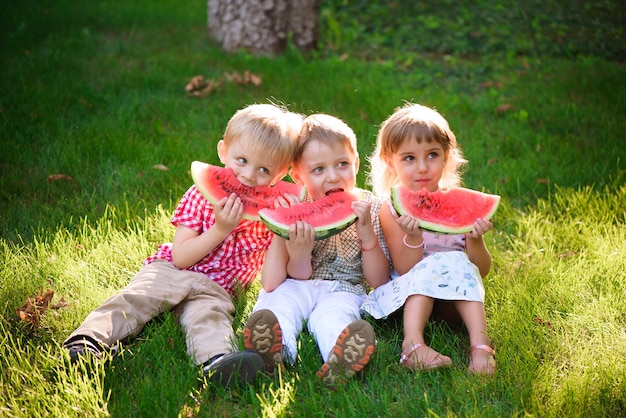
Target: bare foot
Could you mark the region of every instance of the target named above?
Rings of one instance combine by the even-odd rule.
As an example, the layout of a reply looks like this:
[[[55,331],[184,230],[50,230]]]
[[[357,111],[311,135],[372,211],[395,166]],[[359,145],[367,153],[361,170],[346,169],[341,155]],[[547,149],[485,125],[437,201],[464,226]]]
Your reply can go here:
[[[475,345],[470,348],[470,362],[468,372],[474,374],[493,375],[496,369],[495,352],[492,348],[487,345]]]
[[[424,344],[418,343],[409,347],[409,350],[405,354],[404,349],[399,363],[410,369],[423,370],[431,370],[442,367],[447,367],[452,366],[452,359],[441,354]]]

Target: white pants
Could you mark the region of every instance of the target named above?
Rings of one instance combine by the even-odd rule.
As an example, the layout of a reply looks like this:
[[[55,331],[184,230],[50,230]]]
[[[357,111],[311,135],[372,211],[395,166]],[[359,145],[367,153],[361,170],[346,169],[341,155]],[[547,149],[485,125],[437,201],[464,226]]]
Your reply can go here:
[[[283,334],[284,355],[289,362],[294,363],[297,357],[297,338],[302,330],[304,321],[308,320],[308,330],[317,342],[322,358],[326,363],[340,333],[347,325],[360,318],[360,307],[366,296],[345,292],[330,292],[329,288],[334,282],[325,280],[304,280],[288,279],[271,292],[260,291],[257,302],[252,311],[267,309],[273,312],[278,320]]]

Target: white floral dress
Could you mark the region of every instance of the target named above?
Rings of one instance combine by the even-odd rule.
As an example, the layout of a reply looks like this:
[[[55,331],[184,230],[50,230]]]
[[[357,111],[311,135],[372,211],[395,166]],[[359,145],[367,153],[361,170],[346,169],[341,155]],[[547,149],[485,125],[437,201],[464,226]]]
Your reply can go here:
[[[403,306],[408,297],[416,294],[423,295],[442,300],[463,300],[484,302],[484,287],[478,268],[470,261],[465,252],[465,235],[447,235],[424,232],[424,258],[403,275],[393,271],[389,282],[373,290],[366,299],[361,308],[363,312],[377,319],[385,318]]]

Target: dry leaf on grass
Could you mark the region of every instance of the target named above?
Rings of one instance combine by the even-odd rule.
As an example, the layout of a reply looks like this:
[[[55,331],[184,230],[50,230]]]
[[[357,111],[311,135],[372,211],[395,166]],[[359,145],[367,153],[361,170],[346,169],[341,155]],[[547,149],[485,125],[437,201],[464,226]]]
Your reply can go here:
[[[502,83],[498,82],[491,81],[487,81],[480,84],[481,89],[482,88],[490,88],[501,89],[502,87]]]
[[[232,73],[225,73],[225,78],[229,81],[239,85],[252,84],[256,86],[261,85],[262,79],[260,75],[254,74],[245,69],[243,75],[236,71]]]
[[[510,111],[511,111],[515,108],[512,105],[507,103],[508,104],[503,104],[495,108],[495,112],[499,114],[504,113]]]
[[[71,176],[63,174],[51,174],[53,175],[49,175],[47,181],[50,183],[62,180],[65,180],[70,182],[74,182],[74,180]]]
[[[220,86],[221,82],[210,79],[206,79],[201,75],[197,75],[192,77],[185,87],[188,97],[204,97],[214,92]]]
[[[57,304],[52,305],[51,303],[54,293],[51,289],[47,289],[45,293],[43,291],[43,287],[41,287],[39,293],[33,297],[27,297],[22,307],[16,309],[16,313],[19,319],[28,323],[36,328],[39,327],[39,321],[47,309],[58,309],[69,305],[65,299],[61,298]]]
[[[201,75],[197,75],[192,77],[185,87],[188,97],[195,97],[202,98],[216,91],[220,88],[223,82],[222,78],[214,79],[206,79]],[[251,85],[259,86],[262,82],[262,77],[247,70],[242,74],[236,71],[232,73],[224,73],[224,78],[228,81],[240,85],[253,84]]]
[[[191,92],[197,90],[203,89],[206,85],[206,82],[203,75],[197,75],[191,78],[191,79],[186,86],[185,89],[187,92]]]

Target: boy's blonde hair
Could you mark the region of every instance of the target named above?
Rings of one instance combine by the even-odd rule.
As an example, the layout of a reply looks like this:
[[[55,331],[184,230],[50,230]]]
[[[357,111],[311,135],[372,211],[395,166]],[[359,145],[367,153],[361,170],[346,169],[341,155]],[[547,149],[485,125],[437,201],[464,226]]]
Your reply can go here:
[[[461,173],[467,162],[464,158],[455,136],[445,118],[437,111],[422,105],[409,103],[404,106],[395,110],[381,125],[377,137],[377,142],[375,152],[370,158],[371,167],[369,181],[375,193],[379,195],[388,195],[391,187],[399,184],[398,178],[394,171],[390,169],[392,155],[397,152],[403,141],[432,142],[438,142],[443,148],[446,161],[438,187],[442,189],[461,186]]]
[[[303,116],[278,105],[270,104],[252,104],[236,112],[229,121],[223,136],[224,145],[228,146],[241,139],[247,141],[246,146],[253,152],[268,156],[275,160],[280,171],[287,170],[293,161],[296,144],[296,140],[302,126]]]
[[[293,165],[297,165],[300,161],[305,148],[312,141],[318,141],[325,144],[332,145],[338,142],[346,146],[358,160],[359,157],[357,149],[357,139],[355,133],[347,124],[337,117],[326,114],[318,113],[309,116],[305,118],[299,135],[297,141]]]

